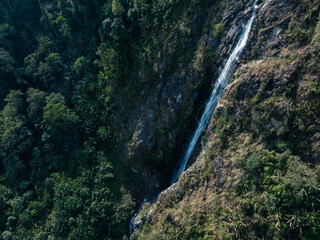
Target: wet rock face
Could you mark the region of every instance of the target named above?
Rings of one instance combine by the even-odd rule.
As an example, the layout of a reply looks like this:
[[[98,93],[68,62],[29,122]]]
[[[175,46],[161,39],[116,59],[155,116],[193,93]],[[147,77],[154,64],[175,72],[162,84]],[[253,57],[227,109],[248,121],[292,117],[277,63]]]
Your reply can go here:
[[[157,103],[157,99],[156,94],[149,98],[145,105],[140,106],[137,110],[133,112],[134,114],[130,116],[127,124],[128,128],[128,131],[132,133],[131,141],[126,145],[126,154],[129,159],[131,156],[142,157],[142,151],[145,150],[150,151],[155,145],[155,134],[153,130],[155,128],[155,124],[154,120],[155,116],[154,112],[155,110],[153,106]]]
[[[243,26],[241,22],[240,24],[239,22],[233,25],[232,25],[228,32],[227,31],[226,39],[225,43],[223,43],[222,47],[219,51],[220,61],[221,61],[228,56],[231,52],[234,44],[240,36],[243,30]]]
[[[127,124],[129,132],[132,133],[130,140],[126,145],[126,150],[125,150],[127,158],[138,158],[142,159],[146,157],[153,158],[160,163],[164,156],[164,152],[166,148],[172,149],[176,146],[179,129],[179,122],[185,117],[183,113],[188,112],[194,101],[195,87],[199,82],[199,78],[195,72],[191,68],[187,70],[181,70],[165,79],[165,81],[157,86],[156,91],[147,98],[146,102],[133,112],[129,119]],[[135,169],[139,169],[139,164],[135,164]],[[152,173],[155,169],[146,172]],[[140,169],[139,172],[144,171]],[[143,76],[142,72],[140,75]]]
[[[240,35],[242,31],[241,24],[237,23],[239,24],[234,24],[228,32],[226,37],[228,42],[233,43],[236,41],[236,40]]]
[[[140,215],[139,215],[134,219],[133,224],[137,227],[141,227],[139,226],[143,225],[143,220],[142,220]]]
[[[155,143],[155,137],[153,132],[152,129],[154,129],[154,114],[153,110],[145,107],[141,107],[139,115],[140,115],[140,117],[137,122],[134,131],[132,138],[131,146],[133,149],[144,148],[148,150],[150,150],[154,147]],[[147,117],[142,117],[142,116],[146,116]]]
[[[193,88],[198,81],[198,77],[194,74],[190,73],[186,73],[181,71],[181,72],[175,74],[169,77],[166,81],[165,85],[162,89],[160,95],[159,125],[157,125],[161,128],[169,128],[177,123],[179,115],[183,110],[187,110],[189,102],[191,105],[193,101],[192,95],[193,97],[194,92]]]
[[[161,94],[161,98],[160,102],[161,104],[160,108],[162,108],[162,112],[167,111],[165,115],[160,113],[160,127],[163,127],[170,126],[170,123],[172,123],[176,121],[177,115],[182,105],[183,100],[184,100],[182,95],[183,93],[182,88],[183,84],[181,74],[175,74],[167,79],[166,83],[163,89]]]

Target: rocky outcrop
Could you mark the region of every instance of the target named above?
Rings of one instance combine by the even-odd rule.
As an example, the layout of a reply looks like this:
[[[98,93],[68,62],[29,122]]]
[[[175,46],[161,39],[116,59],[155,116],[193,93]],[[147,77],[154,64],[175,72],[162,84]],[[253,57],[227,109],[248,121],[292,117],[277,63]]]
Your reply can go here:
[[[191,69],[186,74],[186,70],[177,72],[165,79],[165,81],[157,86],[155,93],[149,96],[145,103],[132,113],[127,123],[129,132],[132,132],[132,136],[126,148],[127,157],[142,158],[148,155],[161,160],[163,156],[163,148],[168,146],[171,150],[176,146],[177,140],[177,134],[179,130],[179,120],[184,119],[184,117],[182,113],[189,112],[192,107],[195,100],[195,87],[199,82],[199,76]]]

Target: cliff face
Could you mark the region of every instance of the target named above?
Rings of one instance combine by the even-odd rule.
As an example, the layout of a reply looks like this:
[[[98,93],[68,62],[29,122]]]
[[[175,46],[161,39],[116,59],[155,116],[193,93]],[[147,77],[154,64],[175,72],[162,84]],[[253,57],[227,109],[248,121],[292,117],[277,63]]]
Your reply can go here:
[[[307,1],[267,0],[260,2],[258,12],[246,50],[229,86],[225,91],[216,108],[202,142],[201,152],[195,162],[180,178],[178,182],[161,193],[154,202],[145,204],[139,215],[138,224],[143,225],[132,235],[133,239],[227,239],[233,238],[250,239],[277,239],[281,238],[294,239],[301,237],[305,239],[316,239],[320,233],[317,223],[320,212],[319,194],[320,166],[320,102],[319,21],[319,1]],[[248,10],[235,14],[226,7],[221,16],[221,22],[228,30],[219,48],[214,50],[218,59],[217,63],[223,64],[223,58],[227,56],[231,47],[241,32],[241,24],[247,20],[251,10],[249,0],[246,4]],[[229,6],[237,5],[237,1],[230,1]],[[216,17],[209,13],[208,18]],[[235,24],[226,24],[231,20]],[[212,73],[212,79],[217,75]]]
[[[145,178],[149,193],[160,190],[160,185],[168,181],[179,158],[197,121],[201,116],[205,103],[211,92],[212,87],[222,65],[230,53],[235,42],[240,35],[245,24],[251,15],[251,1],[234,1],[228,5],[221,1],[209,1],[206,9],[199,5],[197,10],[190,12],[189,8],[183,9],[177,19],[168,26],[163,27],[156,35],[150,35],[151,47],[151,52],[158,52],[158,56],[150,56],[144,64],[138,68],[136,73],[143,87],[134,99],[135,103],[130,103],[130,107],[125,103],[119,101],[119,114],[115,119],[123,125],[119,126],[119,145],[123,153],[123,157],[131,167],[133,171],[141,173]]]

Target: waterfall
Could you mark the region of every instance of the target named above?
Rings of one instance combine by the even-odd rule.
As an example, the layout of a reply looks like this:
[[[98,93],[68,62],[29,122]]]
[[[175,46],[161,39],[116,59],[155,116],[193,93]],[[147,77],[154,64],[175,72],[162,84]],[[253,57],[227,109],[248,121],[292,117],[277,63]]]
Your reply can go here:
[[[222,95],[223,91],[228,84],[240,56],[247,43],[252,25],[254,20],[256,16],[257,6],[258,0],[255,0],[253,13],[251,17],[245,26],[244,31],[241,36],[225,65],[214,86],[212,93],[199,122],[195,131],[192,136],[182,157],[179,161],[171,182],[171,185],[175,183],[178,179],[181,174],[185,171],[188,161],[190,158],[201,135],[208,125],[212,114],[217,103]],[[145,202],[149,200],[148,196],[143,202],[139,209],[138,214],[132,217],[130,224],[130,234],[135,231],[137,227],[134,222],[136,217],[138,216]]]
[[[217,80],[214,86],[212,93],[199,122],[195,131],[192,136],[182,157],[178,163],[178,165],[174,172],[171,184],[173,184],[177,181],[179,177],[185,170],[188,162],[202,133],[206,130],[212,114],[217,103],[222,95],[223,91],[228,84],[231,77],[232,77],[233,71],[241,54],[247,43],[252,25],[256,14],[257,8],[257,4],[258,0],[255,0],[254,5],[254,10],[252,16],[246,25],[244,31],[239,40],[222,71]]]

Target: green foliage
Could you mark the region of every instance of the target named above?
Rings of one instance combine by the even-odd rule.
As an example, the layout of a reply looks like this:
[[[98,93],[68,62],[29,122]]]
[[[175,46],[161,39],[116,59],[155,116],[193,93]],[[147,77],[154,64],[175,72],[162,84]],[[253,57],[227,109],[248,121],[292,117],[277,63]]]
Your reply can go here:
[[[281,235],[294,237],[300,234],[316,237],[320,233],[309,229],[316,229],[319,223],[311,218],[304,218],[312,214],[320,215],[319,204],[316,199],[319,194],[319,173],[309,166],[301,161],[299,157],[291,155],[290,151],[279,154],[273,151],[266,151],[258,154],[251,154],[245,161],[245,167],[247,178],[243,186],[247,187],[248,192],[254,184],[258,190],[263,193],[266,199],[266,203],[260,211],[268,211],[268,216],[272,216],[272,221],[274,221],[274,225],[270,224],[270,227],[274,227]],[[267,236],[267,232],[264,232],[265,236]],[[307,226],[312,226],[311,228]]]
[[[84,57],[83,56],[78,58],[77,59],[72,67],[72,69],[76,74],[79,77],[83,76],[88,68],[88,64],[89,64],[88,60]]]
[[[309,37],[309,34],[307,30],[302,28],[299,23],[300,22],[295,21],[291,21],[289,27],[289,33],[288,35],[291,40],[292,38],[292,41],[298,41],[302,43],[303,42],[307,41]]]
[[[46,105],[43,110],[43,118],[46,129],[45,135],[43,137],[44,141],[48,141],[55,145],[55,144],[60,145],[65,142],[64,138],[71,138],[78,124],[79,118],[72,110],[65,105],[65,101],[64,97],[60,94],[51,93],[50,95],[46,97]]]
[[[208,6],[208,1],[202,0],[192,0],[191,3],[191,8],[196,9],[200,12],[205,10]]]
[[[216,69],[216,53],[209,47],[206,39],[201,37],[210,31],[207,16],[214,15],[213,38],[221,39],[227,26],[217,21],[224,11],[219,6],[227,7],[227,1],[215,2],[217,11],[209,13],[212,3],[204,0],[165,1],[75,0],[39,1],[33,0],[17,0],[13,1],[0,1],[0,98],[5,100],[1,103],[0,122],[0,230],[2,239],[121,239],[128,229],[128,224],[136,206],[134,199],[141,198],[140,179],[116,156],[128,134],[126,124],[132,109],[145,102],[170,76],[178,71],[183,71],[182,90],[190,91],[188,74],[200,79],[195,91],[211,82]],[[226,192],[224,201],[230,196],[246,201],[246,207],[241,205],[237,214],[215,203],[216,210],[200,208],[196,214],[189,205],[184,207],[182,212],[188,216],[181,225],[169,214],[156,226],[165,228],[167,236],[163,237],[162,231],[152,232],[151,225],[146,225],[144,230],[151,233],[144,239],[187,239],[238,238],[251,239],[254,235],[267,238],[301,237],[315,239],[319,236],[319,172],[300,158],[302,146],[292,140],[301,129],[316,137],[319,111],[319,85],[317,81],[304,81],[307,102],[293,102],[297,109],[285,122],[281,128],[272,130],[256,141],[266,143],[266,149],[249,153],[240,160],[243,172],[243,181],[237,191],[231,187]],[[279,112],[274,106],[283,100],[279,97],[266,100],[264,88],[245,105],[251,109],[245,117],[236,115],[230,108],[216,120],[215,131],[217,138],[215,152],[210,161],[233,145],[231,136],[242,131],[257,137],[273,115]],[[312,27],[319,10],[310,6],[310,1],[304,1],[307,10],[303,21],[292,20],[287,35],[291,41],[306,42],[311,39],[315,46],[318,40],[319,21]],[[210,184],[213,178],[222,178],[222,173],[213,168],[210,162],[203,170],[202,182]],[[312,56],[314,73],[318,72],[316,52]],[[241,1],[235,1],[236,10],[245,4]],[[164,147],[166,156],[172,155],[172,149]],[[316,152],[317,145],[310,147],[305,152]],[[177,198],[168,205],[178,208]],[[169,128],[163,127],[160,135],[164,136]],[[186,120],[191,116],[192,106],[189,113],[184,113]],[[187,189],[196,189],[197,185],[191,185]],[[194,174],[190,180],[197,181]],[[215,188],[214,183],[206,189]]]
[[[25,125],[23,112],[25,107],[25,103],[21,91],[15,90],[10,91],[10,92],[5,100],[7,103],[3,109],[0,114],[1,120],[1,124],[0,128],[1,134],[1,156],[3,160],[3,165],[5,169],[6,173],[6,178],[10,183],[14,183],[23,173],[25,166],[23,162],[20,157],[20,155],[27,151],[30,143],[28,138],[31,134],[29,129]],[[22,140],[23,144],[20,144]]]
[[[66,18],[65,18],[61,15],[57,17],[54,21],[54,23],[58,25],[59,26],[59,30],[61,33],[65,38],[69,38],[71,37],[70,28],[67,22]]]
[[[213,36],[215,39],[219,39],[222,38],[224,31],[225,31],[224,26],[224,25],[220,23],[215,25],[214,24],[213,31],[214,29]]]
[[[320,41],[320,17],[319,15],[317,23],[314,29],[314,34],[312,40],[313,43],[319,43]]]
[[[10,24],[5,23],[0,25],[0,45],[3,46],[7,46],[8,49],[10,43],[9,36],[12,36],[14,33],[14,27],[9,25]]]
[[[37,70],[36,75],[40,77],[39,78],[42,84],[47,88],[48,88],[53,84],[61,77],[63,69],[63,66],[61,58],[59,54],[57,53],[51,53],[45,58],[45,62],[40,62]]]
[[[115,17],[110,27],[110,36],[112,40],[115,50],[119,51],[126,48],[127,46],[125,40],[126,42],[127,36],[127,32],[124,25],[123,26],[123,22],[119,17]]]
[[[261,175],[264,167],[261,154],[253,153],[246,159],[245,164],[245,168],[249,178],[251,179],[251,181],[257,185],[261,184]]]
[[[221,142],[221,147],[226,147],[228,144],[228,139],[227,139],[234,129],[233,123],[235,122],[234,116],[228,113],[228,110],[226,110],[221,117],[218,118],[216,122],[217,127],[216,125],[217,136],[220,138]]]
[[[38,201],[33,201],[28,204],[28,207],[27,207],[30,212],[31,217],[34,219],[38,219],[44,217],[45,212],[44,209],[43,203]]]
[[[15,62],[14,58],[12,57],[10,53],[1,48],[0,49],[0,71],[4,73],[8,73],[13,71],[14,70]]]
[[[121,4],[120,0],[112,0],[112,13],[117,16],[122,14],[122,12],[123,14],[125,10]]]
[[[30,88],[27,92],[27,96],[26,100],[29,104],[29,105],[27,109],[27,115],[30,121],[36,124],[41,124],[42,120],[43,113],[43,109],[46,103],[45,100],[47,93],[43,91],[41,91],[37,89]]]
[[[60,56],[58,53],[50,53],[45,59],[46,63],[52,72],[56,73],[61,71],[61,69],[63,64]]]
[[[36,76],[37,69],[40,63],[45,57],[47,55],[48,51],[52,44],[52,41],[47,37],[40,37],[38,41],[39,43],[38,49],[34,52],[35,53],[30,54],[24,58],[24,62],[25,66],[24,72],[25,76],[33,78]]]

